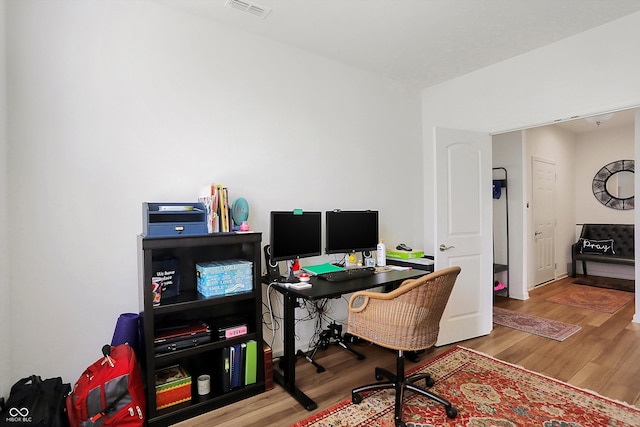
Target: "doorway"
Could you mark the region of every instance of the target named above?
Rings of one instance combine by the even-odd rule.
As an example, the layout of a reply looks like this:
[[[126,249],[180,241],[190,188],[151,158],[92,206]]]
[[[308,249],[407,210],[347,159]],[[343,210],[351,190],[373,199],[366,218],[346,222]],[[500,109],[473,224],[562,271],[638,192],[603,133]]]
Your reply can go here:
[[[533,157],[531,178],[532,186],[532,204],[534,260],[533,269],[533,287],[537,286],[555,279],[555,244],[556,240],[555,231],[556,220],[555,215],[556,180],[556,166],[553,162]]]
[[[555,163],[556,180],[554,256],[555,278],[560,278],[568,274],[571,264],[570,246],[578,240],[582,222],[605,223],[609,222],[634,223],[634,211],[617,211],[602,206],[594,197],[591,185],[594,175],[606,162],[609,157],[634,159],[635,109],[616,112],[610,120],[599,125],[579,119],[492,135],[493,159],[492,167],[505,166],[509,172],[509,261],[510,282],[509,297],[516,299],[528,299],[528,291],[538,284],[535,278],[536,265],[534,243],[533,194],[533,157]]]

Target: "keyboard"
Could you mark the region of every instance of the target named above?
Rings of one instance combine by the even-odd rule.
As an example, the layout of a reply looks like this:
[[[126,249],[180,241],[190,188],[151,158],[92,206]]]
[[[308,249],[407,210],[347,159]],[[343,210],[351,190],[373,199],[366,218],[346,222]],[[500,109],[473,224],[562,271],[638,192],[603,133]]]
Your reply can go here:
[[[330,272],[317,275],[317,278],[328,281],[333,282],[338,282],[358,278],[369,277],[375,274],[375,267],[366,267],[364,268],[355,268],[347,269],[342,271]]]

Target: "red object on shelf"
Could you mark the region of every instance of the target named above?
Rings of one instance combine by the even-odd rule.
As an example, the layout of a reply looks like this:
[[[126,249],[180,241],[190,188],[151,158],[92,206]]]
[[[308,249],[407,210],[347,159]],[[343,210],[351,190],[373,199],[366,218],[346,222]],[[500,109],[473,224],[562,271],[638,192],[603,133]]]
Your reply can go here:
[[[272,351],[270,346],[263,342],[264,363],[265,369],[265,389],[270,390],[274,388],[273,369]]]

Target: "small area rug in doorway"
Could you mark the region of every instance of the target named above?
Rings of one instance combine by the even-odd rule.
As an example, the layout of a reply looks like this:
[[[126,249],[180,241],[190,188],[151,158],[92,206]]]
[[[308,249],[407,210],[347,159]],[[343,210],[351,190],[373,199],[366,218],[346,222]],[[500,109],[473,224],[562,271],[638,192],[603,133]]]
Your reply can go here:
[[[580,326],[565,323],[523,313],[498,307],[493,307],[493,322],[497,324],[515,329],[532,334],[553,339],[559,341],[563,341],[580,330]]]
[[[452,427],[456,426],[477,427],[489,426],[506,427],[536,426],[541,427],[569,426],[592,427],[612,426],[621,427],[640,426],[640,409],[615,401],[507,363],[481,353],[461,347],[457,347],[412,370],[430,372],[437,384],[431,389],[447,398],[458,410],[458,416],[452,420],[447,418],[443,406],[411,392],[405,394],[403,413],[403,420],[408,427]],[[364,395],[361,404],[352,404],[349,399],[293,425],[292,427],[393,427],[394,390],[383,390]]]
[[[573,283],[598,287],[633,292],[635,291],[635,281],[633,280],[596,276],[576,275],[576,277],[573,281]]]
[[[603,312],[611,314],[614,313],[634,299],[634,293],[611,289],[606,289],[583,285],[574,284],[570,284],[566,290],[552,297],[546,299],[546,301]]]

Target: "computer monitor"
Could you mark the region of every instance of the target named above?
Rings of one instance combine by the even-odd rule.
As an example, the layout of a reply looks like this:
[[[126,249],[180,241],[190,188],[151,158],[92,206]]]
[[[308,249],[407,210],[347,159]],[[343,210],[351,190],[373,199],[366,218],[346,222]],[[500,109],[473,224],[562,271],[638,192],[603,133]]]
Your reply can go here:
[[[318,256],[322,254],[321,231],[321,212],[301,211],[272,211],[270,215],[270,248],[272,261],[292,261],[306,257]],[[288,277],[293,279],[291,270],[289,267]]]
[[[340,253],[352,253],[360,251],[368,251],[375,250],[379,239],[379,232],[378,211],[367,210],[355,211],[347,211],[335,210],[326,212],[326,222],[325,226],[326,236],[326,246],[325,251],[327,254]]]

